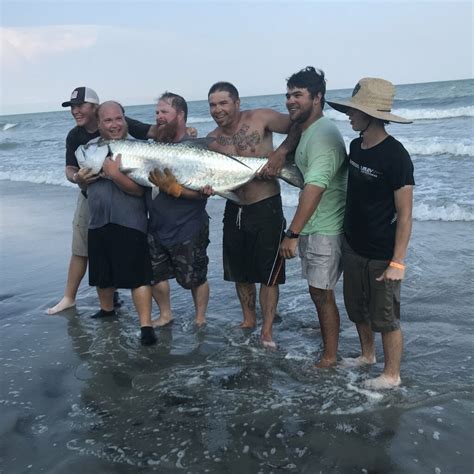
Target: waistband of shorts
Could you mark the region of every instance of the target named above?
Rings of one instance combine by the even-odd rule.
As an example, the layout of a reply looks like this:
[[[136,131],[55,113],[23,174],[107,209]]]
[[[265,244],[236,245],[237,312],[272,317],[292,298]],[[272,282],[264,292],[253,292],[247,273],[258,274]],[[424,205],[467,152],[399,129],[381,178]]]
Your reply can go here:
[[[275,195],[264,199],[255,203],[250,204],[246,205],[240,205],[233,202],[229,200],[227,202],[227,207],[229,208],[239,210],[237,209],[241,208],[245,211],[251,211],[266,207],[274,207],[274,205],[281,205],[281,194],[279,193]]]

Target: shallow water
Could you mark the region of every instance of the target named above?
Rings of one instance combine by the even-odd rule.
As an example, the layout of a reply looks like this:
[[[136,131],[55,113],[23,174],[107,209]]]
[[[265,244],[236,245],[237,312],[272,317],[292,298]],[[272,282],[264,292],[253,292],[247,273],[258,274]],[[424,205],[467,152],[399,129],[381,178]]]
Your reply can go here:
[[[176,320],[173,325],[158,331],[159,343],[153,347],[140,347],[137,319],[128,292],[120,292],[125,302],[117,319],[102,322],[88,318],[97,310],[96,292],[83,285],[77,307],[52,318],[43,313],[62,291],[69,250],[69,222],[75,194],[68,189],[34,185],[30,194],[12,184],[2,188],[2,201],[11,212],[2,212],[2,267],[0,301],[2,341],[0,351],[0,472],[130,472],[390,472],[472,472],[472,290],[473,270],[471,238],[473,223],[416,222],[408,259],[409,270],[402,297],[402,322],[405,338],[401,388],[386,393],[364,390],[360,382],[381,372],[383,358],[378,340],[378,362],[373,368],[316,370],[312,367],[320,351],[320,333],[315,313],[296,260],[290,262],[278,309],[282,320],[273,327],[278,350],[265,350],[258,344],[258,333],[234,328],[242,318],[232,284],[222,282],[220,246],[223,200],[214,199],[208,204],[211,216],[210,275],[211,296],[207,326],[199,331],[194,327],[191,294],[173,285],[172,302]],[[357,354],[358,338],[343,309],[340,283],[336,291],[342,319],[340,357]],[[31,218],[19,229],[17,219],[19,209]],[[34,217],[47,205],[50,219]],[[285,208],[288,217],[294,210]]]

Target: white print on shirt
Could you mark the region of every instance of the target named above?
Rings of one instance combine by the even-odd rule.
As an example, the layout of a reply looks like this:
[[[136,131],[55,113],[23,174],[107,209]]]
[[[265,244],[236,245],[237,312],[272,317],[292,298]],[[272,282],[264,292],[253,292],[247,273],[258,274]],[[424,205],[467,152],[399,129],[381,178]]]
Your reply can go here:
[[[349,161],[351,165],[358,169],[362,174],[368,175],[372,177],[377,178],[382,174],[378,171],[370,168],[366,166],[362,166],[350,159]]]

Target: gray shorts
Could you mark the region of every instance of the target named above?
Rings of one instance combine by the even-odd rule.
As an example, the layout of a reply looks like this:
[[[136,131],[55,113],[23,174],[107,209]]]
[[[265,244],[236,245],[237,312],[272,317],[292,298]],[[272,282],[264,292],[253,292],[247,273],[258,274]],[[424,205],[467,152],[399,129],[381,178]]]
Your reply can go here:
[[[343,234],[335,235],[328,235],[313,234],[309,235],[301,235],[299,238],[299,253],[302,265],[302,277],[308,281],[309,286],[320,289],[330,290],[334,289],[339,278],[342,272],[342,258],[341,260]]]
[[[400,299],[401,281],[379,281],[375,279],[382,275],[390,261],[369,259],[355,253],[348,244],[344,242],[343,249],[343,262],[344,268],[343,289],[345,306],[350,320],[355,323],[364,323],[369,325],[374,332],[390,332],[400,328]]]
[[[88,236],[89,214],[89,208],[87,200],[81,192],[79,192],[76,208],[73,221],[72,253],[74,256],[88,257]]]

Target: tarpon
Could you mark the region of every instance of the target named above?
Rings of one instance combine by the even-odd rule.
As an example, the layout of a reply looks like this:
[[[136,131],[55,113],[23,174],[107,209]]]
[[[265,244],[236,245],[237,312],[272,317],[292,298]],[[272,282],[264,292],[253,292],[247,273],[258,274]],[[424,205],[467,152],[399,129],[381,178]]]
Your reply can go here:
[[[209,150],[200,146],[192,146],[190,142],[170,144],[132,140],[99,140],[79,147],[76,151],[76,157],[81,168],[86,167],[98,174],[101,170],[105,157],[110,156],[114,159],[121,154],[121,171],[140,185],[153,188],[154,186],[148,179],[149,173],[156,168],[162,171],[167,167],[174,174],[180,184],[190,189],[198,191],[206,185],[210,185],[218,195],[238,202],[238,198],[232,191],[252,180],[261,167],[266,163],[267,158],[255,157],[235,157]],[[285,165],[278,177],[295,186],[302,188],[304,184],[302,174],[295,165],[291,163]]]

